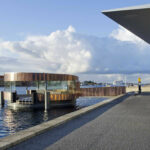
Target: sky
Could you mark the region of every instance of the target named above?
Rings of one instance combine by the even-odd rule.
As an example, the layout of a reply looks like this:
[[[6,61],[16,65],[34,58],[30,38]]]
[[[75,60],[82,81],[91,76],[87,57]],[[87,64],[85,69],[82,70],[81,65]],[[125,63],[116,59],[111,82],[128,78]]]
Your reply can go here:
[[[150,83],[150,68],[149,70],[150,62],[149,60],[150,56],[150,46],[146,43],[107,17],[100,12],[109,9],[125,7],[139,5],[148,4],[149,0],[124,0],[92,0],[23,0],[0,0],[0,57],[1,61],[0,66],[0,73],[9,72],[45,72],[74,74],[79,76],[81,81],[86,80],[92,80],[98,82],[111,82],[115,80],[123,80],[126,78],[128,82],[137,82],[138,76],[142,77],[142,82],[146,83]]]

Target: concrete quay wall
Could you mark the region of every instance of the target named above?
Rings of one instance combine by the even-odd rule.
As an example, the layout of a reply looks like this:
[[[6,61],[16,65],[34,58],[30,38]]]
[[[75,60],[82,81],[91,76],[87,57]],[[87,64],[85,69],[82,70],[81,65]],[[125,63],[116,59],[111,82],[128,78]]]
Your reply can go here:
[[[35,136],[45,132],[59,125],[64,123],[77,117],[93,110],[110,103],[116,100],[125,96],[127,95],[121,95],[110,99],[103,101],[91,106],[83,108],[77,111],[70,113],[67,114],[57,118],[43,123],[18,132],[14,134],[8,136],[0,139],[0,150],[4,150],[12,147],[18,144]]]

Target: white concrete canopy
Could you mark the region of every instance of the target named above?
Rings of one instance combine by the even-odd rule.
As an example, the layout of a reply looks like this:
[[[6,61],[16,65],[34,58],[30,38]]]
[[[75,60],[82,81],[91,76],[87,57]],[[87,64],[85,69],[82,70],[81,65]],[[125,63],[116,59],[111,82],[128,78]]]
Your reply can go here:
[[[149,43],[150,45],[150,4],[146,5],[139,6],[131,7],[130,7],[119,9],[115,9],[104,11],[101,12],[104,14],[118,23],[127,29],[141,38],[145,41]]]

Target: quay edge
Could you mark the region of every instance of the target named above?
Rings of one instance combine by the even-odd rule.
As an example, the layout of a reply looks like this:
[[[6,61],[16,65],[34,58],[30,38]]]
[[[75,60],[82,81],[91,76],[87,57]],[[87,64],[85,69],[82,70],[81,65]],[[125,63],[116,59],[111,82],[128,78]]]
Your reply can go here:
[[[103,101],[91,106],[83,108],[79,110],[62,116],[47,122],[45,122],[41,124],[35,126],[18,132],[12,135],[10,135],[6,137],[0,139],[0,149],[3,150],[10,148],[13,146],[18,144],[33,137],[49,130],[59,125],[64,123],[77,117],[93,110],[110,103],[120,98],[122,98],[128,94],[122,94],[124,95],[115,96],[117,97],[113,98]]]

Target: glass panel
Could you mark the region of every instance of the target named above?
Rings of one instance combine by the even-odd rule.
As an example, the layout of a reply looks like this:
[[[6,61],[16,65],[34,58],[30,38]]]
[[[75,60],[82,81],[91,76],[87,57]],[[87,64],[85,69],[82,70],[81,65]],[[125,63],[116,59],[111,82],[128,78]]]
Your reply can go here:
[[[45,90],[46,87],[45,82],[46,81],[39,81],[39,90]]]
[[[5,82],[5,91],[9,91],[10,93],[11,89],[11,88],[10,84],[11,86],[10,82]]]
[[[62,88],[63,90],[67,90],[68,88],[68,81],[62,81]]]
[[[11,91],[14,92],[16,91],[16,87],[15,82],[11,82]]]
[[[26,94],[26,90],[45,90],[46,86],[45,84],[46,82],[44,81],[34,81],[30,82],[5,82],[5,91],[13,91],[11,92],[17,91],[18,94]],[[47,81],[47,88],[47,89],[56,93],[74,93],[76,89],[76,82],[74,81]]]
[[[2,80],[0,80],[0,91],[4,91],[4,81]]]
[[[25,82],[21,81],[23,82],[15,82],[15,90],[16,90],[18,94],[26,94],[26,90],[37,90],[38,88],[38,82],[34,81],[30,82]]]
[[[38,81],[31,81],[33,82],[29,82],[28,85],[27,89],[30,90],[38,90]]]
[[[48,80],[47,85],[48,90],[54,90],[52,91],[59,90],[67,90],[67,82],[65,81],[49,81]]]
[[[27,84],[26,82],[17,81],[16,83],[15,81],[15,86],[17,94],[26,94]]]
[[[69,92],[74,92],[75,88],[75,82],[73,81],[68,81],[68,88]]]
[[[0,87],[4,87],[4,81],[0,81]]]

